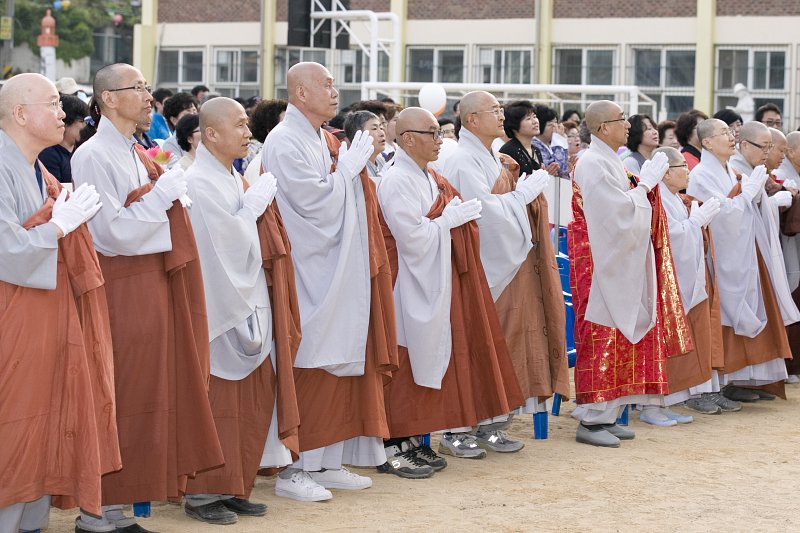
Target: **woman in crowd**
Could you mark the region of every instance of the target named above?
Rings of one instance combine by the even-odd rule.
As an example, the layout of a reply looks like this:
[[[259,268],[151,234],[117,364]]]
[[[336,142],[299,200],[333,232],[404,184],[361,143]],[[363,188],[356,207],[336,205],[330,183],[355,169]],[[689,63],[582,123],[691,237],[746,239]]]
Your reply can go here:
[[[568,179],[568,156],[566,139],[558,132],[559,126],[557,116],[554,110],[544,105],[536,105],[535,111],[539,124],[540,132],[533,141],[533,146],[539,149],[542,156],[543,166],[551,175]]]
[[[509,103],[505,106],[504,123],[504,131],[510,140],[501,147],[499,151],[512,157],[520,166],[520,172],[529,174],[543,167],[542,153],[533,144],[533,138],[540,133],[540,125],[533,105],[529,101],[521,100]]]
[[[347,137],[348,143],[352,143],[354,136],[358,131],[365,130],[371,135],[373,144],[373,152],[368,161],[366,166],[369,176],[378,184],[386,161],[381,156],[386,144],[386,134],[382,126],[380,117],[369,111],[357,111],[347,116],[344,123],[344,130]]]
[[[85,120],[89,113],[88,107],[79,97],[68,95],[60,95],[60,101],[65,115],[64,120],[64,136],[62,142],[58,144],[45,149],[39,154],[38,159],[56,179],[63,183],[71,183],[72,179],[70,160],[82,131],[86,126]]]
[[[199,126],[199,115],[195,114],[191,114],[185,116],[179,120],[175,128],[175,133],[178,144],[185,153],[179,160],[177,164],[185,170],[194,162],[196,151],[201,139],[201,134]]]
[[[659,136],[655,124],[649,115],[641,114],[631,116],[628,120],[630,124],[626,146],[631,153],[623,159],[624,166],[632,173],[638,175],[644,162],[650,159],[653,151],[659,146]]]
[[[680,150],[680,145],[675,134],[676,123],[671,120],[665,120],[658,124],[657,128],[659,137],[659,147],[671,147]]]

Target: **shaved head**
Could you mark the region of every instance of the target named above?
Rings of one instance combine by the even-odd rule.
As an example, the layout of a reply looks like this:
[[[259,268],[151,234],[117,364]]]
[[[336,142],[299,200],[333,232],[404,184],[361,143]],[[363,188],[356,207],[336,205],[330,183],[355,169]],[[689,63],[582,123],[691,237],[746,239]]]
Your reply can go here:
[[[46,101],[45,94],[53,91],[57,91],[54,84],[47,78],[41,74],[33,73],[22,73],[14,76],[5,82],[0,92],[0,128],[10,118],[15,107],[24,103],[38,101]]]
[[[118,88],[119,79],[123,74],[132,70],[136,71],[135,67],[124,63],[115,63],[117,64],[108,65],[100,69],[96,74],[93,83],[93,92],[96,101],[103,109],[104,105],[102,97],[103,92],[113,89]]]
[[[474,91],[466,94],[461,100],[459,104],[459,116],[466,118],[468,114],[484,110],[496,103],[496,98],[490,93],[483,91]]]
[[[719,119],[712,118],[701,121],[697,126],[697,132],[698,138],[702,146],[703,140],[710,138],[714,135],[716,130],[720,127],[726,128],[729,126],[725,122]]]
[[[312,62],[301,62],[291,67],[287,73],[287,79],[288,99],[290,103],[295,103],[293,100],[297,97],[296,93],[298,88],[303,87],[307,88],[312,86],[317,82],[323,81],[332,76],[327,68],[318,63]]]
[[[396,128],[398,135],[397,143],[402,147],[406,144],[401,134],[409,130],[427,130],[434,124],[439,125],[432,113],[425,109],[417,107],[409,107],[400,112],[398,116]]]
[[[743,140],[753,142],[758,142],[757,138],[765,133],[769,133],[767,126],[760,122],[750,121],[743,125],[740,131],[740,140]]]
[[[772,142],[777,144],[778,143],[787,141],[787,137],[779,130],[775,128],[769,128],[772,138]]]
[[[588,129],[593,133],[597,132],[604,122],[617,119],[622,110],[619,105],[611,101],[605,100],[601,100],[592,103],[587,107],[585,117]]]
[[[244,111],[243,106],[236,101],[226,97],[216,97],[204,103],[199,112],[199,126],[203,135],[205,135],[205,129],[209,127],[217,129],[220,123],[228,120]]]
[[[800,131],[790,132],[786,137],[787,141],[787,150],[796,150],[800,145]]]
[[[667,156],[669,165],[674,166],[681,165],[686,162],[681,153],[676,149],[672,147],[659,147],[652,152],[653,156],[657,153],[663,153]]]

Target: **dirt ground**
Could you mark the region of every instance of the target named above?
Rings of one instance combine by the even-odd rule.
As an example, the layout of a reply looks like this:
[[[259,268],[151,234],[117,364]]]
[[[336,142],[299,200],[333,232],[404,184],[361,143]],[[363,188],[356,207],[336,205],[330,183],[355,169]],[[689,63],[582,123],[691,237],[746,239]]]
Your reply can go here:
[[[242,519],[233,526],[212,526],[189,519],[177,505],[165,504],[154,506],[152,518],[140,520],[144,527],[164,533],[220,532],[231,533],[350,531],[391,531],[616,532],[777,532],[800,531],[800,463],[795,455],[800,447],[800,386],[787,386],[788,399],[746,404],[742,412],[714,416],[696,415],[692,424],[660,429],[641,423],[635,414],[630,419],[637,439],[623,442],[619,449],[600,449],[574,442],[576,423],[569,415],[575,404],[564,403],[560,417],[550,417],[550,439],[537,441],[532,438],[533,425],[530,417],[516,418],[509,433],[527,444],[521,452],[508,455],[490,453],[486,459],[477,461],[450,458],[448,468],[426,480],[406,480],[364,469],[353,470],[373,477],[373,487],[361,492],[335,491],[333,500],[320,503],[302,503],[274,496],[274,478],[259,478],[251,499],[269,504],[267,517]],[[73,532],[75,511],[53,511],[49,533]]]

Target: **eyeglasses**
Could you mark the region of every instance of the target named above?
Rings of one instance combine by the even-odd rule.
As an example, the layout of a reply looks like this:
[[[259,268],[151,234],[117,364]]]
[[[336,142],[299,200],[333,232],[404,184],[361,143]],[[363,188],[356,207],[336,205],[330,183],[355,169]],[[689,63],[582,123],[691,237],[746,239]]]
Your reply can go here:
[[[770,143],[766,145],[761,145],[751,141],[747,140],[743,140],[743,142],[746,142],[758,148],[765,154],[769,153],[774,147],[774,143]]]
[[[152,93],[152,87],[149,85],[138,83],[132,86],[112,89],[106,89],[106,91],[111,92],[115,92],[129,90],[133,90],[139,93],[145,92]]]
[[[428,134],[432,136],[432,141],[436,141],[442,138],[442,132],[439,128],[439,130],[407,130],[399,134],[402,135],[408,133]]]
[[[59,100],[52,100],[54,101],[40,102],[23,103],[19,105],[46,105],[50,107],[52,112],[57,113],[63,109],[63,103]]]
[[[730,138],[735,138],[735,134],[732,130],[728,129],[725,129],[715,134],[710,136],[710,137],[714,137],[726,135]]]
[[[688,170],[688,164],[686,163],[678,165],[669,165],[669,168],[687,168]]]
[[[470,113],[472,114],[493,113],[496,117],[504,116],[504,109],[501,107],[494,107],[493,109],[474,112]]]
[[[782,120],[780,119],[767,119],[763,122],[766,126],[771,127],[781,127],[782,125]]]
[[[603,121],[600,124],[600,125],[597,130],[599,132],[604,124],[612,123],[617,122],[625,122],[629,119],[627,117],[624,113],[620,118],[611,120]]]

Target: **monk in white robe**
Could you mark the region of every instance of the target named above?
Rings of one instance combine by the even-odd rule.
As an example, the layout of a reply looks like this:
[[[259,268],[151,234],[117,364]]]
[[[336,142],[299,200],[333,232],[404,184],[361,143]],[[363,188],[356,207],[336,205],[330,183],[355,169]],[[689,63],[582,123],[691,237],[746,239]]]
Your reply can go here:
[[[800,236],[796,233],[798,229],[798,221],[794,218],[783,222],[780,235],[789,288],[792,292],[792,296],[796,304],[800,304],[800,251]],[[795,131],[786,135],[785,157],[773,174],[776,180],[780,182],[783,187],[793,193],[794,197],[793,204],[799,201],[796,191],[800,188],[800,132]],[[791,361],[786,361],[788,374],[787,383],[795,384],[800,382],[800,328],[800,324],[787,325],[787,333],[793,356]],[[796,204],[792,206],[794,210],[798,208]]]
[[[112,374],[104,376],[98,363],[111,370],[110,336],[104,297],[97,321],[105,324],[105,339],[98,337],[96,346],[86,343],[79,314],[87,312],[78,308],[82,285],[93,283],[102,293],[102,279],[85,222],[100,209],[99,196],[93,186],[82,186],[69,195],[36,159],[41,150],[62,141],[65,115],[59,102],[59,93],[51,81],[38,74],[20,74],[8,80],[0,91],[0,290],[0,311],[3,317],[0,329],[0,428],[4,443],[0,452],[0,532],[35,531],[48,526],[50,504],[68,508],[78,505],[92,513],[100,512],[100,475],[120,468],[114,416],[113,389]],[[101,396],[103,385],[109,385],[107,411],[96,413],[94,397]],[[77,271],[69,260],[77,258],[87,261],[85,272]],[[81,281],[71,278],[86,275]]]
[[[756,401],[761,395],[766,399],[775,397],[768,392],[741,388],[736,385],[753,386],[775,384],[775,392],[783,395],[783,381],[787,376],[783,359],[791,357],[784,326],[798,321],[800,316],[789,291],[778,237],[777,206],[763,188],[768,176],[763,165],[767,153],[756,145],[767,148],[772,138],[766,126],[755,122],[748,123],[740,130],[740,155],[732,157],[735,148],[731,139],[719,133],[728,127],[721,121],[711,118],[697,126],[705,141],[700,163],[691,173],[687,193],[701,201],[715,197],[720,201],[721,210],[711,223],[717,267],[726,364],[721,379],[725,396],[735,401]],[[741,170],[734,168],[734,158]]]
[[[184,170],[177,168],[161,176],[161,168],[144,156],[133,138],[137,123],[145,121],[151,110],[152,98],[142,73],[128,64],[114,64],[99,70],[94,81],[94,94],[102,115],[95,135],[77,149],[71,160],[75,185],[86,183],[96,186],[104,205],[89,225],[106,282],[113,340],[119,437],[123,469],[103,477],[103,515],[98,519],[82,513],[75,532],[147,531],[122,513],[124,505],[142,501],[161,501],[182,496],[189,476],[224,463],[208,398],[209,343],[204,294],[196,246],[187,214],[178,199],[187,204]]]
[[[662,152],[669,157],[670,168],[660,185],[662,204],[667,215],[671,246],[683,307],[691,328],[695,347],[693,351],[667,360],[667,375],[670,389],[664,400],[665,407],[658,410],[665,418],[680,423],[688,423],[693,419],[670,410],[669,406],[684,402],[691,409],[704,414],[718,414],[723,411],[741,410],[741,405],[718,394],[720,389],[718,372],[713,367],[720,368],[724,362],[721,325],[719,319],[719,304],[713,281],[713,257],[707,225],[719,211],[719,201],[714,198],[700,205],[694,200],[691,204],[691,213],[685,202],[687,198],[678,192],[687,189],[689,170],[682,155],[677,149],[665,147],[657,149],[654,153]],[[709,250],[707,262],[706,246]]]
[[[209,395],[225,459],[225,466],[198,474],[188,482],[185,509],[187,515],[205,522],[217,524],[235,523],[239,516],[263,516],[267,510],[266,505],[247,501],[259,467],[282,467],[292,462],[291,454],[278,438],[276,392],[273,387],[275,363],[273,353],[272,313],[256,221],[264,212],[277,190],[274,176],[265,173],[245,192],[241,177],[232,166],[234,160],[245,155],[251,135],[246,110],[234,100],[221,97],[208,102],[200,112],[201,143],[198,147],[194,163],[186,174],[192,206],[189,211],[200,255],[208,314],[211,376]],[[265,464],[261,461],[266,445],[276,459]]]
[[[542,193],[549,182],[549,175],[545,171],[518,178],[519,166],[513,159],[503,154],[497,155],[491,147],[494,140],[504,135],[503,109],[492,94],[477,90],[464,96],[460,103],[462,126],[457,149],[446,161],[443,172],[465,199],[478,198],[486,209],[478,223],[481,233],[481,257],[525,401],[517,412],[524,413],[546,412],[546,399],[556,393],[569,397],[568,361],[566,357],[564,303],[547,220],[547,203]],[[481,445],[495,450],[516,451],[522,448],[522,442],[511,440],[502,430],[509,420],[508,415],[480,422],[475,436]]]
[[[368,177],[362,180],[361,173],[374,150],[371,136],[360,131],[349,148],[338,151],[339,143],[320,127],[336,114],[339,94],[327,69],[318,63],[301,63],[292,67],[287,74],[289,104],[284,121],[269,133],[261,156],[264,170],[274,173],[278,185],[277,202],[291,243],[303,335],[294,366],[301,421],[299,460],[278,476],[275,494],[303,501],[318,501],[332,498],[329,488],[355,490],[371,487],[372,479],[349,472],[343,465],[378,466],[386,461],[382,438],[389,437],[383,402],[383,380],[396,362],[395,320],[384,313],[391,313],[391,280],[377,217],[374,183]],[[384,288],[381,294],[376,288],[379,282]]]

